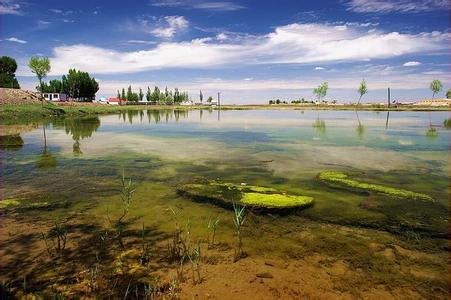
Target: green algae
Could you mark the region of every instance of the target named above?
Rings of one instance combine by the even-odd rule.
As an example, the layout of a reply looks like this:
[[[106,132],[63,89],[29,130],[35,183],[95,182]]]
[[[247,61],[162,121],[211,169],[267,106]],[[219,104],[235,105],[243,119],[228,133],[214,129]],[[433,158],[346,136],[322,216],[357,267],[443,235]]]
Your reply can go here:
[[[37,209],[50,207],[50,204],[47,202],[27,202],[27,199],[19,198],[9,198],[11,199],[6,199],[0,200],[0,209],[23,208],[21,209]]]
[[[189,197],[195,200],[210,202],[217,205],[228,208],[235,202],[261,210],[262,212],[268,210],[275,210],[294,209],[305,208],[313,204],[313,197],[297,195],[288,195],[276,189],[252,185],[213,182],[209,182],[204,184],[185,184],[177,187],[177,191],[181,194]]]
[[[400,189],[381,185],[362,182],[348,178],[348,175],[342,172],[336,171],[322,171],[318,176],[319,179],[328,183],[336,184],[354,189],[361,191],[370,192],[374,192],[397,198],[419,200],[426,201],[430,201],[434,202],[435,200],[431,197],[427,195],[407,190]]]
[[[247,205],[259,205],[267,207],[302,207],[311,205],[313,201],[313,197],[303,196],[297,196],[277,194],[248,193],[244,193],[243,197],[241,200],[241,202]]]
[[[20,199],[14,198],[10,199],[4,199],[0,201],[0,209],[10,208],[11,207],[15,207],[20,205]]]

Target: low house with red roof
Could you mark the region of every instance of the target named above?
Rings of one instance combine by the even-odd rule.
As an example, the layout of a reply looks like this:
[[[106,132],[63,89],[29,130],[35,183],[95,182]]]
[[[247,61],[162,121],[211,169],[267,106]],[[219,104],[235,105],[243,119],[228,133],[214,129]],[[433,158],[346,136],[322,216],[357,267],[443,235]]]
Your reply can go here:
[[[108,104],[115,105],[121,105],[126,103],[126,100],[123,100],[119,98],[108,98],[107,101]]]

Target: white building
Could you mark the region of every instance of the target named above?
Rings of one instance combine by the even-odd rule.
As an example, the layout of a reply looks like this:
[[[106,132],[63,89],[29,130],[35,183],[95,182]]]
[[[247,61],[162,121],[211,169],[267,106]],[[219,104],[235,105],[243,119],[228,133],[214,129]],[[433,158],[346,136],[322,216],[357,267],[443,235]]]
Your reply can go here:
[[[44,93],[42,94],[45,100],[50,101],[67,101],[68,97],[67,98],[67,94],[63,93]]]

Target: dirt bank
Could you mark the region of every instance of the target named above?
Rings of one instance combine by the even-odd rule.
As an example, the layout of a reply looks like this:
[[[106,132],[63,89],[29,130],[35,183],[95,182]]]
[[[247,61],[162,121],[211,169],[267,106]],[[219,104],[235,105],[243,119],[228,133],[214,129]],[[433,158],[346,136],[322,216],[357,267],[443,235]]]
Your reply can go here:
[[[35,92],[25,90],[17,89],[4,88],[0,88],[0,105],[7,104],[31,104],[42,103],[39,99],[39,94]]]

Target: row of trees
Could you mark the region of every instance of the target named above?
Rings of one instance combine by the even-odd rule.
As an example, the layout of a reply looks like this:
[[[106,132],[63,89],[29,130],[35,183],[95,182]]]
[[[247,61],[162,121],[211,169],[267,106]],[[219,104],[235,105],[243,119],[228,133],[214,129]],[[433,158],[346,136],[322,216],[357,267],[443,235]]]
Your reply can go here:
[[[326,97],[328,90],[328,82],[324,82],[317,87],[313,89],[313,93],[317,98],[317,102],[320,103],[322,98]],[[443,83],[439,80],[433,80],[430,84],[429,88],[431,89],[432,93],[432,100],[437,93],[441,92],[443,88]],[[363,96],[368,93],[368,86],[364,78],[359,85],[357,91],[359,95],[358,104],[359,105]],[[281,101],[278,99],[276,100],[270,100],[268,104],[275,104],[286,103],[286,101]],[[300,100],[291,101],[291,103],[308,103],[304,99]],[[447,89],[446,98],[451,99],[451,89]]]
[[[15,73],[17,69],[17,65],[16,61],[12,58],[7,56],[4,56],[0,57],[0,87],[3,88],[9,88],[20,89],[20,86],[15,76]]]
[[[189,96],[187,92],[180,92],[176,87],[174,91],[167,89],[167,86],[164,91],[161,91],[159,87],[155,86],[152,91],[148,86],[145,95],[140,87],[139,91],[137,93],[133,91],[131,86],[127,87],[127,91],[123,88],[121,92],[118,89],[117,94],[117,98],[126,101],[138,102],[139,101],[145,101],[154,103],[167,105],[174,104],[178,104],[185,101],[189,101]]]
[[[84,101],[89,101],[94,99],[96,93],[99,89],[98,82],[92,77],[90,77],[89,73],[80,71],[75,69],[70,69],[67,75],[63,75],[61,80],[55,79],[49,81],[49,83],[44,82],[39,86],[37,88],[40,92],[45,93],[51,93],[55,92],[67,94],[70,98],[76,99]]]
[[[85,101],[89,101],[94,99],[96,93],[99,89],[98,82],[86,72],[84,72],[74,69],[70,69],[67,75],[63,75],[61,80],[56,79],[52,80],[47,83],[43,81],[51,69],[50,61],[48,57],[39,57],[35,56],[31,57],[28,65],[31,70],[39,80],[39,85],[35,88],[42,93],[66,93],[70,98]]]

